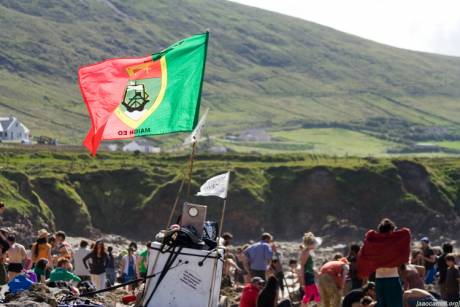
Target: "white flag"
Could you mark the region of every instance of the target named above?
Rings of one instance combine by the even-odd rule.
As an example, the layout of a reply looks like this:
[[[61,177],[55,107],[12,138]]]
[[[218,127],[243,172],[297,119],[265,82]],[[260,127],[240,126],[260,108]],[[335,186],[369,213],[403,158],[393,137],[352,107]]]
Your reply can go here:
[[[200,119],[194,130],[192,131],[191,135],[186,138],[184,142],[184,145],[187,145],[192,144],[198,142],[199,139],[201,135],[201,133],[206,121],[209,109],[206,109],[205,113],[203,115]]]
[[[199,196],[216,196],[225,199],[227,198],[227,194],[230,176],[230,172],[228,172],[211,178],[206,181],[200,188],[200,192],[199,192],[195,195]]]

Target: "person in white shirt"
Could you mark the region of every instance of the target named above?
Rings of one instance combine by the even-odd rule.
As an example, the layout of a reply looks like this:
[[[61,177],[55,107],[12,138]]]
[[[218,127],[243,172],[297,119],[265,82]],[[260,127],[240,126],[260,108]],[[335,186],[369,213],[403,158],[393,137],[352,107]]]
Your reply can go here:
[[[90,280],[90,272],[85,266],[83,262],[83,258],[85,258],[91,251],[88,247],[89,243],[85,240],[81,240],[79,247],[79,248],[74,251],[74,274],[81,278],[82,281],[89,280]]]
[[[139,277],[139,275],[137,263],[135,254],[134,254],[136,250],[134,248],[130,247],[129,249],[128,247],[128,254],[124,256],[123,257],[121,261],[121,266],[120,270],[122,274],[123,280],[123,282],[128,282],[134,280]],[[128,291],[130,291],[134,289],[135,288],[133,284],[132,284],[128,286]]]

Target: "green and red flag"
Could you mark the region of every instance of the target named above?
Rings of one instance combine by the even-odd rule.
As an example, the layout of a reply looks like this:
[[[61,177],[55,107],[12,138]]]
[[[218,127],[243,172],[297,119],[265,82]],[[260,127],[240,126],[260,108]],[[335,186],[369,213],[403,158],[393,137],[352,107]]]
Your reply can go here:
[[[124,139],[143,136],[192,131],[198,121],[201,94],[207,50],[208,32],[187,38],[176,43],[162,51],[145,57],[135,58],[123,58],[111,59],[98,63],[80,68],[78,74],[80,89],[91,119],[91,127],[83,143],[94,156],[102,140]]]

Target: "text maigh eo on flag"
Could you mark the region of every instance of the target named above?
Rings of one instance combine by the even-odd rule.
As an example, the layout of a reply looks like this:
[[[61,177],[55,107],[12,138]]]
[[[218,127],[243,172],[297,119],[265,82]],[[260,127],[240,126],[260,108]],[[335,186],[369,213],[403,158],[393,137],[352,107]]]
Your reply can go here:
[[[192,131],[197,124],[207,51],[208,33],[204,33],[187,38],[176,43],[162,51],[145,57],[135,58],[117,58],[86,66],[80,68],[78,74],[80,89],[91,119],[91,127],[85,139],[84,144],[94,156],[102,140],[124,139],[143,136]]]

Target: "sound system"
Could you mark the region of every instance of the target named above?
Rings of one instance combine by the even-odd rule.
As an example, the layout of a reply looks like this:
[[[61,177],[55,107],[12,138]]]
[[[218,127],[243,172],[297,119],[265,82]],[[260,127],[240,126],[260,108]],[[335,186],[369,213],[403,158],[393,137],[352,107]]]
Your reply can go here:
[[[203,232],[205,224],[207,211],[207,206],[193,204],[185,202],[183,206],[180,226],[185,228],[192,229],[196,232],[196,234],[200,239],[203,235]]]

